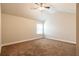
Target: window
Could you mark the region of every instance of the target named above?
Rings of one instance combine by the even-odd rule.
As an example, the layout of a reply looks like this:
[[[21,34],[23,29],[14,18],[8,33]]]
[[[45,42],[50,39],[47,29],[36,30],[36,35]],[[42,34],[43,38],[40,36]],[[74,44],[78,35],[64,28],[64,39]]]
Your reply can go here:
[[[37,26],[37,34],[43,34],[43,24],[42,23],[38,23]]]

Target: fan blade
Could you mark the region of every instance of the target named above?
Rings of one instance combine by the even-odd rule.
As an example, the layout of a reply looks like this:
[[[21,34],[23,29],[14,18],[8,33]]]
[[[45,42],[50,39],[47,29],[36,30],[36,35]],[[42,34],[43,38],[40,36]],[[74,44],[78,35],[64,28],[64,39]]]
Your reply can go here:
[[[51,7],[46,6],[48,7],[44,7],[48,9]]]
[[[34,4],[38,5],[40,4],[36,3]]]

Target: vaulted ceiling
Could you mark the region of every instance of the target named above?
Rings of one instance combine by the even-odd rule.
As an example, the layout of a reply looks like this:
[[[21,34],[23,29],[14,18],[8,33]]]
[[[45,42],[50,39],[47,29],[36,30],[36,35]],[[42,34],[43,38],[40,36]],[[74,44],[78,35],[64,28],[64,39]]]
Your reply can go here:
[[[37,9],[33,9],[36,8],[40,7],[39,6],[33,3],[2,3],[1,6],[1,11],[2,13],[6,13],[10,14],[24,17],[32,19],[42,20],[47,16],[45,15],[50,15],[51,13],[51,15],[58,12],[71,13],[76,13],[76,4],[74,3],[44,3],[44,6],[49,6],[52,8],[48,10],[41,11]],[[44,16],[44,17],[43,18],[43,16]]]

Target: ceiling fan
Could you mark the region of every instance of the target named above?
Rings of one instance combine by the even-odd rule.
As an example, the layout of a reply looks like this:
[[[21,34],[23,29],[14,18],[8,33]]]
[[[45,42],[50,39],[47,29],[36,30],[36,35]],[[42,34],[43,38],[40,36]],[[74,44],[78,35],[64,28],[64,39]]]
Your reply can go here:
[[[45,10],[50,9],[52,7],[48,5],[46,5],[43,3],[34,3],[34,4],[40,7],[34,8],[33,9]]]
[[[45,14],[51,14],[56,12],[56,10],[54,6],[50,4],[42,3],[34,3],[37,7],[31,9],[38,11],[40,11]]]

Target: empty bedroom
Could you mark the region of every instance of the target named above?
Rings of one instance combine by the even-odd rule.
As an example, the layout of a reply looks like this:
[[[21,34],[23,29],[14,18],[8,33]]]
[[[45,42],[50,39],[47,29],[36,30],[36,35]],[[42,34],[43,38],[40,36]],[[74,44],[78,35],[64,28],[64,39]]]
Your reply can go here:
[[[0,18],[1,16],[1,23],[0,32],[1,30],[0,37],[1,35],[0,45],[1,47],[0,48],[1,56],[75,56],[76,54],[76,3],[1,3],[0,6],[1,14]]]

